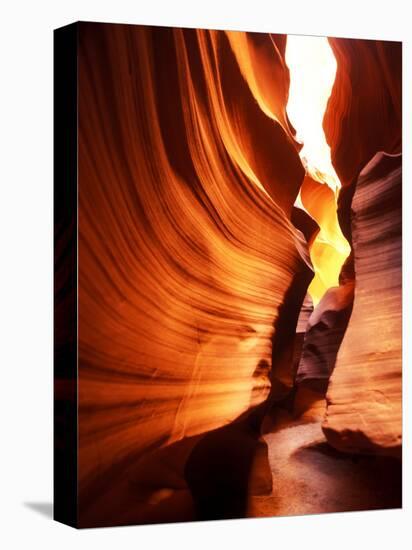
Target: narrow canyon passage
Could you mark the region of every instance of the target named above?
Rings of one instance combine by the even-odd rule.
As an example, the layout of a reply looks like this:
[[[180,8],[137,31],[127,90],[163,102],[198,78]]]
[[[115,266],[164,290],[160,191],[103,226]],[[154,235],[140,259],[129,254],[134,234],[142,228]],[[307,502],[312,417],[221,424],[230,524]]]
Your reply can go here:
[[[79,45],[79,188],[79,523],[85,527],[107,525],[268,516],[398,507],[401,503],[401,77],[401,52],[399,43],[244,32],[81,24]]]
[[[292,406],[286,411],[275,407],[263,423],[264,440],[267,444],[273,483],[271,495],[251,496],[249,513],[250,517],[262,516],[308,514],[399,507],[401,501],[402,469],[399,457],[365,455],[356,453],[342,454],[329,445],[322,428],[326,411],[326,390],[353,307],[355,273],[345,274],[343,267],[351,252],[351,248],[340,227],[338,216],[338,201],[341,183],[331,162],[331,151],[324,134],[323,121],[335,79],[337,63],[327,38],[288,35],[286,44],[285,59],[289,69],[290,83],[287,113],[296,131],[297,139],[303,145],[299,153],[306,170],[306,174],[295,205],[310,215],[318,224],[319,230],[312,235],[308,243],[315,275],[308,288],[308,295],[301,313],[302,326],[296,329],[304,332],[302,347],[298,346],[299,361],[295,381],[296,392]]]
[[[319,231],[312,236],[308,244],[315,275],[307,291],[316,306],[329,287],[339,287],[339,277],[342,266],[350,252],[350,246],[343,234],[337,216],[338,195],[341,187],[341,183],[332,164],[330,147],[327,143],[323,128],[323,120],[335,80],[337,64],[327,38],[319,37],[288,35],[286,45],[285,60],[289,69],[290,81],[289,96],[286,109],[289,117],[296,131],[296,139],[303,145],[299,153],[305,168],[306,174],[295,205],[309,214],[319,226]]]

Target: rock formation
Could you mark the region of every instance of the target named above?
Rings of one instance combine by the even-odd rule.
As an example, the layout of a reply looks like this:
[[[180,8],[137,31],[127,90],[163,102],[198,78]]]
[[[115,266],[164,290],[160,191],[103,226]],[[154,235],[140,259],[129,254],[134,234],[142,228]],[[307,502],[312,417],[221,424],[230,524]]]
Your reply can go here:
[[[78,372],[79,428],[78,465],[79,519],[81,527],[247,515],[248,496],[271,492],[272,482],[266,446],[261,437],[261,422],[279,409],[291,410],[296,388],[307,381],[320,381],[324,392],[330,376],[327,414],[323,429],[329,443],[341,451],[394,452],[400,446],[401,288],[400,49],[392,43],[330,39],[339,67],[323,125],[334,165],[343,185],[338,206],[331,189],[305,174],[294,130],[286,113],[290,74],[285,62],[285,35],[80,23],[78,66],[79,127],[78,132]],[[62,252],[57,254],[58,269],[64,271],[64,235],[60,235]],[[339,271],[349,252],[343,233],[353,249],[339,276]],[[331,268],[321,274],[328,256]],[[221,501],[223,485],[230,494]],[[212,505],[218,498],[221,508]]]
[[[335,367],[336,357],[345,332],[352,309],[353,295],[353,281],[337,287],[333,287],[327,290],[323,297],[310,316],[307,322],[299,365],[297,371],[296,380],[298,384],[305,382],[320,382],[319,387],[327,387],[331,375]]]
[[[333,164],[344,187],[353,183],[357,178],[360,172],[377,152],[382,151],[391,154],[401,153],[402,133],[401,129],[402,113],[402,44],[398,42],[336,38],[328,38],[337,61],[337,71],[333,89],[324,118],[324,131],[331,150]]]
[[[356,189],[352,202],[352,241],[356,279],[354,303],[348,327],[338,354],[337,363],[329,385],[327,415],[323,427],[327,440],[338,449],[351,452],[372,452],[399,454],[401,442],[401,388],[402,278],[401,259],[402,255],[401,232],[401,156],[378,153],[362,171],[356,184]]]
[[[224,426],[268,397],[273,400],[294,382],[291,363],[296,322],[312,273],[305,239],[291,222],[291,212],[305,173],[285,113],[289,74],[275,42],[269,35],[129,26],[80,24],[79,79],[79,427],[79,482],[81,519],[86,526],[106,522],[123,523],[136,499],[125,480],[132,477],[136,461],[149,450]],[[117,480],[115,493],[107,488],[107,477]]]
[[[352,252],[341,272],[342,285],[353,280],[355,287],[353,311],[337,359],[328,392],[328,404],[324,430],[329,442],[340,450],[399,454],[401,441],[401,162],[401,103],[402,81],[401,76],[402,52],[400,43],[366,40],[328,39],[339,63],[335,83],[324,120],[325,133],[331,148],[333,163],[343,185],[339,198],[338,213],[341,229],[352,246]]]

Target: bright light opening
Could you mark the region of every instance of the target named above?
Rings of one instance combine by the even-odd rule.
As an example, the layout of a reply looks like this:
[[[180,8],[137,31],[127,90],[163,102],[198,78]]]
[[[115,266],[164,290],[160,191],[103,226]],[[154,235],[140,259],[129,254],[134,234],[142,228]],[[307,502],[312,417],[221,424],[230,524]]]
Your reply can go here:
[[[304,209],[315,219],[320,227],[320,231],[310,246],[310,252],[315,274],[308,291],[316,305],[328,288],[339,285],[339,274],[342,266],[350,251],[350,247],[341,231],[336,214],[337,196],[341,185],[331,161],[330,149],[326,141],[322,125],[325,112],[335,79],[337,64],[332,50],[326,38],[288,35],[286,50],[286,60],[290,73],[290,86],[287,113],[297,133],[297,140],[303,144],[300,155],[308,176],[320,184],[328,186],[333,194],[332,200],[324,200],[328,194],[322,193],[318,195],[318,204],[313,203],[300,194],[295,205]]]

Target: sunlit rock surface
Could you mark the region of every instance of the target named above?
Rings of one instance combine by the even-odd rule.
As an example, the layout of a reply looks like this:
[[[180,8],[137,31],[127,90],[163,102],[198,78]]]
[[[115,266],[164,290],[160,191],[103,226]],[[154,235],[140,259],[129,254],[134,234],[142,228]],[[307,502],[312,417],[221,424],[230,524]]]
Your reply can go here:
[[[402,132],[401,128],[402,114],[402,43],[398,42],[337,38],[328,38],[337,61],[337,71],[334,85],[323,122],[326,138],[331,148],[332,161],[343,187],[353,182],[364,167],[379,150],[394,154],[401,152]]]
[[[250,33],[86,24],[79,24],[79,298],[78,302],[79,372],[79,520],[82,527],[186,520],[248,515],[251,497],[276,499],[279,486],[284,499],[299,476],[288,476],[289,456],[312,438],[292,441],[295,433],[264,441],[261,436],[262,419],[275,432],[277,422],[291,422],[295,389],[308,380],[327,381],[338,357],[329,388],[327,418],[323,428],[329,443],[342,451],[392,451],[400,444],[400,158],[380,155],[365,168],[357,184],[359,172],[379,149],[396,154],[400,149],[400,51],[395,44],[330,39],[337,61],[337,76],[324,121],[325,134],[343,189],[338,202],[330,188],[306,175],[298,153],[301,149],[286,113],[290,76],[285,61],[286,36]],[[320,464],[340,461],[320,433],[319,423],[325,407],[323,394],[316,410],[316,440],[322,453],[333,454]],[[269,506],[255,515],[324,510],[302,504],[300,491],[293,506]],[[221,492],[221,482],[240,493],[220,511],[207,502]],[[273,445],[286,444],[288,453],[279,453],[285,484],[275,485],[279,474]],[[353,314],[338,354],[351,307],[354,282],[356,286]],[[354,250],[339,273],[348,252],[342,233]],[[314,396],[304,394],[299,402],[302,410]],[[313,464],[308,460],[308,477],[317,482]],[[312,263],[316,269],[312,296],[307,290],[313,278]],[[66,271],[58,249],[58,271]],[[59,236],[64,250],[66,235]]]
[[[402,145],[401,118],[402,90],[402,43],[379,41],[330,38],[329,42],[337,59],[336,79],[324,120],[325,135],[331,148],[332,160],[343,187],[339,195],[338,210],[339,223],[345,236],[352,245],[352,252],[343,267],[340,276],[341,284],[355,282],[355,295],[353,309],[328,390],[328,405],[324,430],[329,442],[341,451],[398,453],[401,442],[401,161],[399,155]]]
[[[304,209],[315,220],[319,227],[319,231],[308,241],[311,260],[315,271],[315,275],[308,290],[316,306],[328,289],[339,285],[339,276],[343,265],[350,252],[350,247],[340,227],[337,214],[337,205],[336,194],[327,184],[319,182],[306,175],[300,190],[300,200]]]
[[[352,201],[352,241],[356,279],[354,303],[348,327],[338,354],[336,366],[329,385],[327,414],[323,429],[328,441],[338,449],[351,452],[367,452],[398,453],[401,442],[401,389],[402,277],[401,262],[402,254],[401,231],[401,156],[390,156],[384,153],[378,153],[361,172]]]
[[[79,87],[79,430],[80,511],[83,525],[127,523],[139,494],[128,487],[136,460],[151,449],[223,426],[268,397],[269,389],[293,384],[291,361],[296,322],[312,273],[305,240],[289,219],[304,173],[285,113],[289,75],[275,41],[268,35],[125,26],[80,24]],[[169,502],[168,483],[158,474],[155,500]]]

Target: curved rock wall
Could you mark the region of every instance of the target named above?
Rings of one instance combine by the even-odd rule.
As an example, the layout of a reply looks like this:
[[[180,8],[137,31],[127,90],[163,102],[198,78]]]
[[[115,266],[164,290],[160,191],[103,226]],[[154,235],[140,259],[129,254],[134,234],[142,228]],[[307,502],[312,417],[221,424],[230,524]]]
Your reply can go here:
[[[340,450],[399,454],[401,439],[401,275],[402,271],[401,232],[401,156],[401,139],[402,43],[364,40],[329,39],[338,62],[336,79],[324,121],[324,127],[335,168],[344,186],[339,196],[338,214],[343,233],[352,244],[352,253],[341,270],[341,284],[355,283],[353,311],[338,356],[327,394],[328,403],[324,430],[329,442]]]
[[[338,355],[337,364],[331,379],[327,395],[328,405],[323,430],[330,443],[339,449],[352,452],[366,452],[399,453],[402,438],[401,413],[402,397],[401,393],[402,357],[401,343],[402,325],[402,287],[401,194],[402,190],[401,167],[401,156],[390,156],[379,152],[360,174],[352,202],[352,233],[356,279],[355,295],[352,314]]]
[[[395,452],[400,443],[400,186],[400,47],[394,43],[329,39],[338,61],[337,77],[323,124],[336,170],[343,184],[338,211],[340,225],[353,250],[342,269],[339,288],[330,289],[313,312],[311,302],[301,307],[313,275],[307,247],[322,230],[327,237],[336,228],[335,203],[326,187],[306,179],[294,135],[286,113],[290,75],[284,61],[285,37],[264,34],[80,23],[79,39],[79,471],[80,513],[84,525],[148,521],[146,516],[128,516],[133,483],[145,487],[147,502],[160,502],[172,487],[188,491],[182,473],[193,448],[197,450],[188,474],[195,486],[199,469],[211,466],[201,450],[230,434],[237,441],[249,441],[251,457],[258,446],[260,412],[249,425],[249,411],[266,411],[269,404],[288,393],[298,368],[297,381],[329,378],[349,316],[354,283],[355,295],[353,310],[330,383],[324,431],[330,443],[342,451]],[[300,189],[303,203],[311,216],[293,206]],[[228,472],[237,456],[232,450],[226,464]],[[323,214],[333,208],[332,226]],[[326,280],[319,292],[331,286]]]
[[[311,276],[305,241],[289,220],[304,173],[285,113],[288,75],[275,41],[268,35],[110,25],[81,24],[79,66],[79,412],[79,466],[82,518],[102,517],[103,510],[94,511],[111,475],[117,481],[143,451],[227,424],[268,395],[273,342],[276,342],[279,312],[286,294],[295,278],[307,285]],[[282,340],[278,345],[270,380],[292,383],[291,367],[284,368]],[[294,325],[281,334],[293,338]],[[300,302],[291,316],[297,318]]]
[[[305,330],[302,352],[297,372],[296,380],[298,384],[307,381],[321,381],[327,383],[335,367],[336,357],[345,332],[352,309],[353,295],[353,281],[346,284],[328,289],[308,320]]]
[[[323,123],[326,138],[331,148],[332,162],[343,186],[348,185],[358,178],[359,173],[379,150],[394,154],[401,152],[402,97],[402,44],[398,42],[336,38],[328,38],[337,61],[337,71],[334,85]]]

